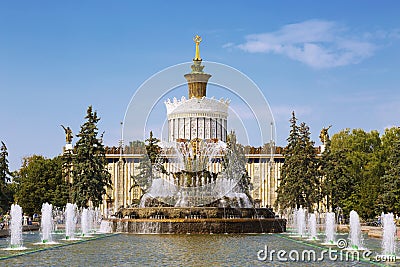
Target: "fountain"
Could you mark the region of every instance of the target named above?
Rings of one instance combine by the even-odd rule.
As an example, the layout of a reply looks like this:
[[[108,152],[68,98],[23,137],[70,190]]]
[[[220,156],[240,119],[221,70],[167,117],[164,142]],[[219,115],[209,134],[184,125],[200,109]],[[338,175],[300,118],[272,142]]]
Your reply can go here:
[[[310,240],[318,240],[317,233],[316,215],[315,213],[311,213],[310,215],[309,213],[308,221],[309,239]]]
[[[210,139],[196,139],[190,140],[179,140],[175,142],[160,142],[161,153],[154,164],[147,163],[151,177],[135,181],[147,191],[142,197],[138,208],[123,208],[118,211],[118,219],[111,219],[113,231],[124,232],[134,232],[175,233],[228,233],[281,232],[286,230],[286,220],[276,218],[271,208],[255,208],[243,184],[243,178],[246,174],[244,155],[233,137],[228,144],[218,140]],[[216,168],[216,162],[221,162],[220,167]]]
[[[160,205],[175,207],[204,206],[208,206],[213,202],[224,197],[229,202],[228,204],[236,207],[251,208],[252,204],[247,195],[240,191],[237,187],[238,182],[242,177],[245,172],[244,166],[240,166],[240,160],[238,163],[238,155],[227,149],[227,144],[221,141],[204,140],[196,139],[191,141],[171,142],[162,142],[158,145],[162,148],[162,152],[153,167],[154,176],[151,181],[142,181],[143,186],[150,186],[149,190],[141,199],[140,207],[151,207]],[[223,172],[216,172],[212,170],[211,166],[214,160],[222,158],[225,155],[226,160],[232,163],[227,166]]]
[[[89,209],[90,213],[89,213],[91,218],[90,221],[91,225],[91,229],[90,227],[92,233],[95,233],[99,231],[99,228],[102,221],[102,217],[101,212],[98,208],[94,209]]]
[[[306,210],[301,207],[297,210],[296,222],[297,220],[296,226],[297,224],[297,233],[300,237],[304,237],[306,232],[306,226],[305,211]]]
[[[294,209],[292,214],[291,223],[291,228],[292,228],[291,232],[297,231],[297,220],[298,210],[296,209]]]
[[[384,214],[382,213],[383,230],[382,249],[382,254],[385,255],[395,256],[396,254],[396,227],[393,213]]]
[[[17,204],[12,204],[11,207],[11,217],[10,228],[11,232],[10,243],[10,249],[15,250],[17,250],[24,249],[23,245],[22,232],[22,208]]]
[[[325,243],[322,244],[329,245],[336,245],[335,240],[336,229],[335,218],[335,213],[333,212],[328,212],[326,213],[325,222],[325,237],[326,235]]]
[[[84,237],[88,235],[90,227],[89,225],[90,223],[90,219],[89,210],[86,208],[85,207],[82,211],[81,218],[81,226],[82,236]]]
[[[91,208],[85,208],[82,210],[81,217],[81,228],[82,236],[87,237],[91,237],[90,234],[96,232],[95,226],[96,222],[96,212]]]
[[[76,219],[76,206],[75,204],[67,203],[65,211],[65,239],[70,240],[71,240],[75,239]]]
[[[110,221],[108,221],[102,220],[100,224],[99,234],[100,233],[111,233],[112,231],[112,226]]]
[[[203,71],[202,61],[199,56],[199,45],[201,38],[196,35],[196,56],[191,67],[191,72],[184,75],[188,85],[188,100],[183,95],[181,100],[174,99],[165,101],[168,120],[168,140],[157,143],[157,158],[151,157],[140,162],[141,173],[134,177],[136,185],[140,187],[145,193],[140,200],[139,208],[122,208],[117,211],[118,219],[114,220],[113,230],[136,232],[148,225],[157,232],[168,233],[228,233],[281,232],[286,230],[286,220],[276,218],[272,208],[255,208],[249,196],[251,188],[250,178],[246,170],[246,160],[243,147],[236,142],[235,133],[227,134],[227,120],[230,100],[223,99],[207,98],[206,93],[207,82],[211,76]],[[149,138],[152,139],[152,131]]]
[[[362,238],[360,221],[358,213],[356,211],[352,210],[350,213],[350,230],[349,234],[350,244],[350,249],[355,250],[361,250],[363,241]]]
[[[41,242],[44,244],[48,244],[53,242],[52,236],[53,226],[53,218],[52,214],[53,212],[52,205],[47,203],[43,203],[42,206],[41,213],[42,211],[41,223],[41,227],[42,237]]]
[[[59,233],[62,231],[59,229],[59,225],[64,224],[64,218],[65,216],[64,211],[57,207],[53,207],[53,211],[54,225],[54,233]]]
[[[95,211],[91,208],[89,208],[88,211],[88,229],[89,233],[94,233],[96,232],[95,225]]]

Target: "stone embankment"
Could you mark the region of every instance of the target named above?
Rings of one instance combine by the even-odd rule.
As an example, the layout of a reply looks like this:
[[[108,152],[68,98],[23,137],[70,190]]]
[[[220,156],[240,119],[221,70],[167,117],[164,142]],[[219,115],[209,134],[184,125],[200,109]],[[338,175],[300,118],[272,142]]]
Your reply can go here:
[[[41,228],[40,227],[38,224],[35,224],[31,225],[24,225],[23,227],[23,231],[26,232],[33,231],[37,231]],[[4,228],[0,230],[0,238],[10,236],[10,229],[9,229]]]
[[[361,230],[363,233],[367,233],[368,237],[381,238],[382,238],[383,230],[381,227],[373,226],[369,226],[363,225],[361,226]],[[340,232],[349,232],[350,227],[348,226],[350,225],[338,225],[337,230]],[[400,229],[398,226],[397,228],[397,235],[399,239],[400,237]]]

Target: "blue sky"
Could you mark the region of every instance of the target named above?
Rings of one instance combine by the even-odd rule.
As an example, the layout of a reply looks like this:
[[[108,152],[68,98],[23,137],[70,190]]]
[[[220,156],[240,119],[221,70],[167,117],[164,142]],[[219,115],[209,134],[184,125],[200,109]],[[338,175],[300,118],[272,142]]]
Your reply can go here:
[[[102,119],[99,124],[100,132],[105,131],[105,145],[118,145],[119,127],[130,99],[137,88],[150,76],[167,67],[192,60],[194,52],[192,37],[196,34],[202,35],[201,54],[203,59],[230,65],[248,76],[260,87],[269,103],[276,120],[277,144],[284,146],[288,134],[290,113],[295,110],[300,121],[304,121],[310,126],[313,139],[319,144],[318,135],[322,127],[332,125],[331,134],[346,128],[362,128],[368,131],[398,125],[400,120],[400,21],[398,1],[254,1],[167,1],[107,1],[0,1],[0,139],[8,145],[10,166],[12,170],[18,169],[24,156],[36,154],[52,157],[60,153],[65,140],[61,124],[68,125],[77,133],[84,117],[87,106],[92,105]]]

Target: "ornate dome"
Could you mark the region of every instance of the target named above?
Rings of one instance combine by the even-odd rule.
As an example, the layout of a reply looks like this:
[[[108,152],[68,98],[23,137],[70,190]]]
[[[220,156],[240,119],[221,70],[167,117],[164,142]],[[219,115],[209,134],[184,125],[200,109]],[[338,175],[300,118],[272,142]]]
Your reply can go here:
[[[228,109],[230,101],[222,98],[219,100],[212,98],[208,98],[204,97],[200,99],[196,98],[187,99],[183,96],[180,101],[175,98],[174,97],[172,101],[169,98],[165,103],[167,111],[168,119],[185,116],[184,115],[196,117],[200,116],[203,117],[209,117],[214,118],[218,117],[227,118],[228,114]]]

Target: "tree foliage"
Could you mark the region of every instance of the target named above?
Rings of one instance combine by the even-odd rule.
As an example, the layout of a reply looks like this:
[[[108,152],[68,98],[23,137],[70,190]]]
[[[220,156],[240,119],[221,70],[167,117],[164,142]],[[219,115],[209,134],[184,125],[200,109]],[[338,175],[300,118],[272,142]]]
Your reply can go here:
[[[300,126],[297,125],[297,119],[293,111],[290,121],[291,124],[289,136],[287,139],[288,143],[284,150],[285,162],[281,170],[281,179],[277,191],[278,194],[276,204],[280,206],[282,209],[291,208],[298,208],[301,206],[313,210],[314,206],[319,200],[319,178],[317,168],[316,152],[314,148],[314,143],[310,138],[310,133],[309,128],[304,122],[300,124]]]
[[[8,210],[10,206],[12,201],[13,195],[11,188],[9,184],[11,181],[10,177],[12,176],[11,172],[9,170],[8,157],[8,153],[7,148],[4,142],[1,142],[0,153],[0,207],[1,211]]]
[[[160,147],[158,146],[158,142],[160,142],[160,140],[154,137],[152,131],[150,131],[150,135],[148,139],[145,140],[147,143],[145,147],[146,147],[146,151],[149,158],[152,164],[154,164],[157,158],[160,153]]]
[[[33,155],[34,156],[24,158],[22,166],[19,171],[16,172],[14,180],[16,184],[15,201],[17,203],[21,206],[24,212],[28,214],[40,213],[41,211],[42,204],[46,202],[51,203],[57,207],[62,207],[66,205],[68,198],[68,186],[63,178],[62,171],[62,157],[57,157],[50,159],[44,158],[43,156]]]
[[[134,181],[133,185],[132,187],[138,184],[143,192],[145,193],[150,189],[152,182],[153,171],[151,162],[148,156],[147,155],[143,155],[138,166],[136,168],[138,171],[137,175],[132,175],[131,177]]]
[[[329,139],[326,144],[325,151],[323,152],[319,162],[320,169],[322,177],[323,177],[321,187],[321,193],[326,199],[326,206],[327,210],[333,210],[338,207],[342,205],[341,200],[345,199],[351,195],[352,189],[354,185],[352,180],[348,173],[344,167],[350,164],[349,160],[344,156],[349,150],[342,148],[331,150],[331,142]]]
[[[98,138],[98,131],[97,124],[100,119],[95,111],[92,110],[92,106],[89,106],[85,117],[86,121],[81,127],[79,134],[77,136],[79,139],[75,146],[75,153],[73,159],[73,168],[72,175],[73,179],[72,190],[72,200],[80,207],[87,207],[92,204],[94,207],[98,207],[102,202],[103,196],[106,192],[106,187],[111,186],[111,176],[107,169],[107,161],[105,157],[105,150],[102,141],[102,135]]]
[[[148,139],[145,140],[146,155],[142,157],[138,166],[137,169],[139,173],[130,177],[135,180],[134,185],[138,184],[143,192],[146,193],[151,186],[153,174],[153,165],[156,161],[161,152],[161,148],[158,145],[159,139],[155,138],[152,131],[150,131],[150,135]],[[161,167],[163,166],[158,166]]]
[[[11,172],[9,170],[8,153],[7,148],[4,142],[1,141],[0,154],[0,178],[1,182],[6,183],[11,181],[10,176],[11,176]]]
[[[396,214],[400,214],[400,128],[396,127],[392,127],[394,128],[386,129],[385,133],[382,137],[382,147],[383,155],[385,155],[383,165],[384,163],[385,172],[381,179],[380,187],[382,192],[378,195],[377,202],[377,212],[392,212]]]
[[[323,191],[328,200],[328,208],[334,210],[339,207],[343,210],[344,214],[349,214],[350,210],[355,210],[364,218],[372,218],[377,215],[376,206],[376,201],[380,192],[380,180],[384,172],[381,141],[378,131],[372,131],[368,133],[361,129],[355,129],[351,131],[347,129],[334,135],[321,160],[321,170],[324,176]]]

